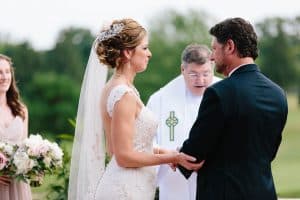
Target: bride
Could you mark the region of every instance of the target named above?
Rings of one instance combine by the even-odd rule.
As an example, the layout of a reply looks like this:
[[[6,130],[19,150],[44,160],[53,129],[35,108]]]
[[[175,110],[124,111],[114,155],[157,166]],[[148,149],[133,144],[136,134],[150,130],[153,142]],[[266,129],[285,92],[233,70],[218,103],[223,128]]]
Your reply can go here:
[[[80,96],[72,156],[68,198],[70,200],[94,199],[101,200],[153,200],[155,192],[155,165],[168,163],[172,167],[178,164],[184,165],[188,163],[191,169],[198,168],[200,164],[189,164],[195,159],[185,154],[152,147],[153,136],[157,127],[157,121],[153,114],[144,106],[133,83],[136,74],[145,70],[151,55],[148,45],[148,38],[146,30],[137,22],[131,19],[114,20],[108,28],[104,28],[97,37],[94,43],[86,70]],[[107,67],[114,68],[114,73],[106,84]],[[105,151],[112,158],[105,168]]]

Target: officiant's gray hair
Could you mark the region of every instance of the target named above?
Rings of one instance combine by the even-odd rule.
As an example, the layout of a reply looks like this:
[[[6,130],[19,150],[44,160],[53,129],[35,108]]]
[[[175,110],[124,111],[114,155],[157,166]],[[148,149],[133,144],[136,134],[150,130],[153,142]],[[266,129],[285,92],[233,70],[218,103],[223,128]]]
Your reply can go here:
[[[201,65],[206,64],[204,63],[210,62],[211,51],[206,45],[194,44],[189,44],[183,51],[181,57],[181,62],[183,66],[186,66],[186,64],[195,63]]]

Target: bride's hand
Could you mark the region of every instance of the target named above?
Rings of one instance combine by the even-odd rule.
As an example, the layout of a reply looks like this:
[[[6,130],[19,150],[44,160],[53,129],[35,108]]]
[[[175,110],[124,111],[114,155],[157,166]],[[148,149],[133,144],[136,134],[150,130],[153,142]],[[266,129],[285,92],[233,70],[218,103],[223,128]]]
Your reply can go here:
[[[205,161],[203,160],[200,162],[195,163],[196,159],[196,158],[193,157],[184,153],[180,152],[179,154],[178,152],[176,164],[182,165],[184,167],[189,170],[198,171],[203,165]]]
[[[175,172],[177,167],[177,164],[171,163],[169,165],[171,169]]]
[[[10,184],[11,180],[9,177],[5,176],[0,176],[0,184],[7,186]]]

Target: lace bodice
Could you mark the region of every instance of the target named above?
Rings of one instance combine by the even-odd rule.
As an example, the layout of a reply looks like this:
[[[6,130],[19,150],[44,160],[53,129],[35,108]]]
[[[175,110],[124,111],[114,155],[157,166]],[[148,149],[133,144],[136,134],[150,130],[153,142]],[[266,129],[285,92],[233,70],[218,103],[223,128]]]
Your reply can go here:
[[[6,142],[13,143],[15,144],[21,142],[23,138],[24,132],[23,122],[21,118],[18,116],[16,116],[10,124],[6,127],[0,125],[0,140]]]
[[[96,200],[108,199],[113,200],[153,200],[156,187],[156,176],[155,167],[152,166],[135,168],[125,168],[118,165],[114,156],[113,155],[110,162],[109,162],[103,175],[99,182],[96,192],[95,197]],[[152,112],[143,106],[135,121],[135,131],[133,139],[133,147],[136,151],[152,153],[153,138],[157,127],[157,121]],[[106,106],[108,114],[112,117],[113,110],[115,105],[127,92],[131,92],[136,95],[138,101],[140,101],[138,92],[136,90],[125,85],[118,85],[112,89],[108,97]]]
[[[155,118],[153,114],[147,107],[143,106],[137,118],[136,117],[136,121],[135,125],[136,125],[134,141],[133,142],[135,150],[140,151],[144,151],[148,152],[152,151],[152,141],[157,128],[158,122],[156,118]],[[112,116],[113,109],[116,102],[120,100],[125,93],[130,92],[131,92],[136,95],[138,101],[139,99],[139,95],[136,89],[134,88],[130,88],[129,86],[125,85],[118,85],[111,90],[111,92],[108,97],[107,104],[107,111],[110,116]]]

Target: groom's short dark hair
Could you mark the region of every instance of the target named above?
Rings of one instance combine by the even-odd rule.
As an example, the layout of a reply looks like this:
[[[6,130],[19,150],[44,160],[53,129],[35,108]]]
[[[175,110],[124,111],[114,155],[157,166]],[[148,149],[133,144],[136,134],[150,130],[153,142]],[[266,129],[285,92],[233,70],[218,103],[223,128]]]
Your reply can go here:
[[[217,41],[222,44],[225,44],[229,39],[233,41],[238,51],[240,57],[251,57],[254,59],[258,58],[257,36],[254,30],[254,27],[247,21],[241,18],[229,18],[219,23],[212,27],[209,31],[210,34],[216,37]]]

